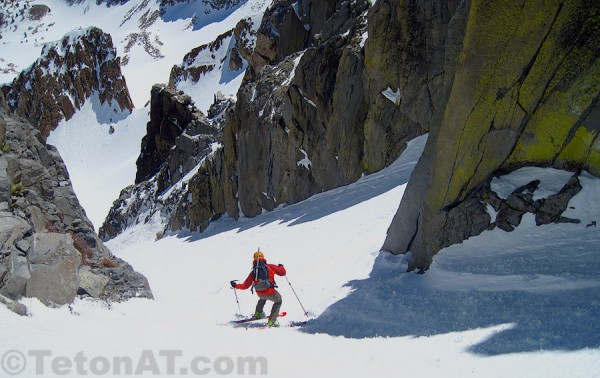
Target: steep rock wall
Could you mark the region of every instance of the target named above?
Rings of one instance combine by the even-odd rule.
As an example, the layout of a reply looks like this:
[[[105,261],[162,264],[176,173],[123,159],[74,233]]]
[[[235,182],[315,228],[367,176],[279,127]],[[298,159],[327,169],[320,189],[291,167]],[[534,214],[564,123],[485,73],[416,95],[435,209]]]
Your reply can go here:
[[[23,119],[9,114],[6,108],[0,110],[0,294],[16,301],[23,296],[39,298],[44,304],[59,305],[70,303],[77,294],[85,294],[104,299],[119,301],[134,297],[153,297],[145,277],[137,272],[126,262],[113,255],[99,239],[78,201],[72,188],[67,170],[56,148],[46,144],[41,132]]]
[[[130,225],[149,221],[156,214],[160,214],[168,222],[177,207],[187,208],[188,190],[188,175],[196,175],[204,169],[198,165],[205,160],[210,158],[221,143],[222,128],[214,119],[220,119],[220,115],[230,104],[225,98],[218,101],[211,107],[213,118],[209,119],[195,106],[190,97],[163,85],[154,85],[151,92],[150,111],[150,120],[147,125],[147,133],[142,142],[142,150],[137,162],[136,184],[122,190],[119,197],[113,204],[105,221],[99,231],[100,237],[104,240],[114,237]],[[186,223],[180,219],[178,225]]]
[[[39,128],[46,138],[62,119],[70,119],[73,115],[92,95],[96,94],[100,103],[109,105],[115,114],[132,110],[133,106],[126,83],[120,68],[120,59],[116,54],[110,35],[97,28],[92,27],[86,30],[71,32],[60,41],[46,44],[42,51],[42,56],[29,68],[21,73],[10,85],[1,88],[12,111],[28,120],[32,124]]]
[[[466,21],[465,2],[426,2],[397,4],[383,0],[370,7],[370,2],[361,0],[298,1],[278,0],[268,8],[258,29],[253,54],[243,53],[248,66],[235,106],[227,115],[222,137],[223,147],[203,163],[195,177],[186,182],[187,200],[178,202],[176,210],[167,216],[168,230],[203,230],[210,220],[225,213],[232,217],[255,216],[282,204],[299,202],[314,194],[353,182],[363,175],[380,170],[395,160],[404,149],[407,141],[428,131],[436,114],[441,113],[453,78],[455,57],[460,51]],[[409,21],[402,20],[405,13],[414,15]],[[426,27],[434,20],[435,28]]]
[[[562,1],[517,3],[509,1],[490,2],[473,1],[469,4],[465,36],[450,94],[442,117],[432,131],[422,160],[413,174],[397,215],[391,225],[383,248],[396,253],[413,252],[412,268],[426,269],[435,253],[448,244],[447,231],[453,226],[449,220],[450,213],[487,184],[493,175],[511,171],[523,166],[555,167],[574,171],[584,169],[596,175],[600,174],[598,133],[600,128],[597,103],[600,92],[600,6],[595,2],[574,2]]]

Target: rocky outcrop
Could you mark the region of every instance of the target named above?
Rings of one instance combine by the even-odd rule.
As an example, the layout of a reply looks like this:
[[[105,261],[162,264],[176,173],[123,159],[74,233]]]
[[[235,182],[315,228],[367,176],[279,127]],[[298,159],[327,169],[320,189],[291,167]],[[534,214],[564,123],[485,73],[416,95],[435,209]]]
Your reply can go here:
[[[424,155],[412,176],[383,248],[396,253],[412,252],[411,268],[426,269],[431,262],[432,256],[450,241],[458,242],[474,233],[462,234],[451,232],[452,212],[472,201],[473,195],[482,189],[491,178],[524,166],[552,167],[574,171],[586,170],[595,175],[600,175],[600,151],[597,140],[600,129],[598,101],[600,94],[600,43],[600,10],[595,2],[570,2],[554,1],[543,4],[528,2],[523,3],[472,1],[467,4],[466,28],[453,79],[447,100],[442,101],[443,116],[435,119]],[[507,202],[499,217],[504,229],[510,229],[519,220],[519,214],[534,207],[522,193],[516,193]],[[561,210],[572,190],[566,190],[541,205],[536,214],[537,222],[561,221]]]
[[[233,35],[233,29],[220,35],[212,42],[195,48],[184,56],[182,64],[174,66],[171,71],[169,81],[169,87],[176,88],[178,83],[188,81],[196,83],[200,80],[201,76],[206,74],[216,69],[222,69],[224,64],[229,65],[226,62],[229,50],[229,45]]]
[[[147,125],[147,134],[142,141],[142,151],[137,162],[136,184],[124,189],[116,200],[99,232],[101,239],[106,240],[117,235],[130,225],[149,221],[156,215],[169,220],[174,210],[182,202],[188,202],[188,182],[195,175],[202,171],[201,163],[211,158],[220,145],[222,131],[218,121],[231,103],[226,99],[215,97],[210,120],[195,107],[190,97],[163,85],[155,85],[151,90],[150,120]]]
[[[435,42],[419,44],[428,60],[413,52],[387,59],[391,66],[410,61],[419,74],[414,75],[420,82],[406,88],[419,88],[419,95],[405,93],[399,102],[387,93],[400,90],[399,75],[387,81],[380,80],[376,69],[384,70],[379,62],[388,51],[376,42],[364,44],[367,33],[367,15],[370,3],[366,1],[293,1],[278,0],[269,7],[258,29],[253,54],[243,53],[249,65],[234,108],[228,115],[223,132],[223,147],[201,165],[197,175],[185,184],[190,196],[178,204],[167,220],[169,230],[203,230],[210,220],[225,213],[233,217],[254,216],[283,204],[301,201],[316,193],[353,182],[364,174],[374,172],[391,163],[405,149],[405,142],[427,131],[434,111],[415,113],[413,107],[430,100],[429,92],[443,93],[444,74],[433,80],[427,80],[429,73],[445,70],[444,54],[446,45],[444,37],[438,36]],[[382,56],[367,64],[365,56],[369,51]],[[453,12],[446,10],[445,23],[451,23]],[[423,23],[437,8],[431,4],[432,11],[423,15]],[[413,36],[407,35],[404,42],[413,41]]]
[[[169,162],[167,170],[159,181],[158,186],[159,191],[178,181],[198,163],[186,158],[193,156],[213,142],[205,140],[199,148],[200,139],[204,136],[212,136],[217,134],[218,130],[207,120],[205,115],[195,107],[190,97],[162,85],[154,85],[151,92],[150,120],[147,125],[147,133],[142,140],[141,153],[137,161],[136,184],[149,179],[156,175],[165,162]]]
[[[101,104],[108,104],[115,113],[132,111],[133,107],[125,81],[120,68],[120,59],[117,55],[110,36],[97,28],[90,28],[85,30],[71,32],[60,41],[46,44],[42,51],[42,55],[31,67],[24,71],[9,85],[2,88],[9,105],[14,112],[38,127],[45,138],[55,128],[62,119],[70,119],[76,111],[92,96],[96,96]]]
[[[225,135],[234,145],[225,152],[225,160],[235,162],[230,170],[236,171],[237,202],[242,215],[253,216],[284,203],[296,203],[316,193],[353,182],[363,174],[378,171],[394,161],[405,148],[405,142],[427,131],[435,112],[416,111],[425,101],[430,108],[441,99],[430,99],[429,91],[440,97],[444,90],[444,75],[434,75],[447,69],[444,57],[455,53],[447,39],[447,30],[438,30],[419,36],[425,29],[424,25],[440,7],[446,24],[452,23],[460,8],[450,10],[430,3],[430,9],[420,9],[421,27],[408,27],[399,43],[378,25],[381,20],[395,20],[396,16],[381,11],[384,5],[369,11],[369,3],[359,1],[303,1],[299,2],[277,1],[266,12],[258,34],[255,52],[249,60],[250,67],[238,95],[236,107],[226,126]],[[399,100],[387,96],[388,91],[402,93]],[[399,72],[381,78],[383,71]],[[402,43],[408,46],[402,51],[395,51]],[[452,33],[460,33],[459,27],[451,27]],[[229,215],[236,214],[234,209],[228,209]]]
[[[244,0],[201,0],[202,4],[210,7],[211,8],[216,10],[221,9],[229,9],[237,6],[244,2]],[[170,6],[175,5],[179,3],[186,3],[190,1],[186,0],[160,0],[161,6]],[[98,0],[96,1],[102,1]]]
[[[224,80],[232,74],[227,71],[239,72],[240,74],[247,66],[247,61],[251,55],[254,49],[256,30],[259,27],[253,22],[252,18],[246,18],[239,21],[234,29],[232,29],[220,35],[213,41],[209,43],[195,48],[185,55],[181,64],[173,66],[170,75],[168,86],[177,89],[184,89],[181,87],[188,87],[197,83],[205,76],[212,72],[221,72],[221,76],[225,78]]]
[[[65,165],[54,147],[46,144],[40,132],[23,119],[9,115],[4,110],[0,114],[0,249],[0,295],[15,301],[24,296],[35,297],[48,305],[60,305],[70,303],[78,293],[118,302],[133,297],[153,298],[146,278],[133,270],[129,264],[113,255],[99,239],[74,194]],[[88,283],[91,277],[101,277],[93,288]],[[88,272],[87,282],[80,277],[83,271]]]
[[[104,4],[108,7],[113,6],[122,5],[127,3],[131,0],[96,0],[96,5]],[[80,4],[85,2],[88,0],[66,0],[66,2],[70,5]]]
[[[32,4],[28,11],[30,20],[38,21],[51,12],[51,10],[47,5],[41,4]]]

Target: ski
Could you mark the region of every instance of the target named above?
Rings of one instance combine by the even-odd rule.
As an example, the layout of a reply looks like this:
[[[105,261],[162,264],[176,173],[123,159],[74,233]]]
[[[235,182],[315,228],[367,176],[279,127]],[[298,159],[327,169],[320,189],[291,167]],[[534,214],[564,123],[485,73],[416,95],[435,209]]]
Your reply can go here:
[[[290,327],[303,327],[307,325],[308,321],[292,321],[287,325]]]
[[[309,322],[307,321],[292,321],[287,324],[278,326],[279,327],[270,327],[266,324],[253,324],[253,328],[260,329],[274,328],[293,327],[303,327]]]
[[[238,324],[243,324],[245,323],[254,321],[268,319],[266,318],[257,318],[251,317],[245,319],[235,320],[231,321],[231,323]],[[278,315],[279,317],[283,317],[287,315],[287,312],[283,312]]]

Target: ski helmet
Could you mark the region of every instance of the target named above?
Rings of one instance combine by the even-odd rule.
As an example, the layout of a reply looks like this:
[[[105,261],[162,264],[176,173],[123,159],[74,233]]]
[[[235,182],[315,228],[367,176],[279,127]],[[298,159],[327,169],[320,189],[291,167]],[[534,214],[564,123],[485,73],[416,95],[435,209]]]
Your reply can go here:
[[[264,254],[262,253],[264,252],[258,251],[254,253],[253,258],[255,261],[260,259],[264,259]]]

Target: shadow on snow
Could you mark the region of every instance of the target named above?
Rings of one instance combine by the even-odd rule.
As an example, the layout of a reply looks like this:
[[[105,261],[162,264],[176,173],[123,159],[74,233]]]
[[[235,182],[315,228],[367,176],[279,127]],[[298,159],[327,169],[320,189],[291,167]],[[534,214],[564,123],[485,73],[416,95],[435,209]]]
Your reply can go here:
[[[596,237],[582,241],[575,249],[562,245],[549,246],[542,243],[529,249],[525,256],[519,253],[501,257],[500,267],[498,257],[506,245],[499,243],[481,258],[468,253],[461,257],[460,245],[450,247],[440,258],[440,265],[435,262],[426,274],[406,273],[409,256],[394,256],[386,252],[380,252],[369,279],[353,281],[348,284],[353,290],[348,296],[329,307],[321,316],[313,321],[303,331],[311,333],[323,333],[351,338],[417,336],[428,336],[508,324],[513,325],[470,347],[471,352],[486,355],[494,355],[545,350],[575,350],[600,347],[600,291],[598,277],[600,262],[597,251],[600,240]]]
[[[161,13],[161,19],[166,22],[171,22],[181,20],[192,19],[193,30],[199,30],[210,24],[222,22],[226,19],[239,8],[245,4],[248,0],[244,0],[229,8],[214,9],[211,5],[197,2],[178,3],[164,7]]]

